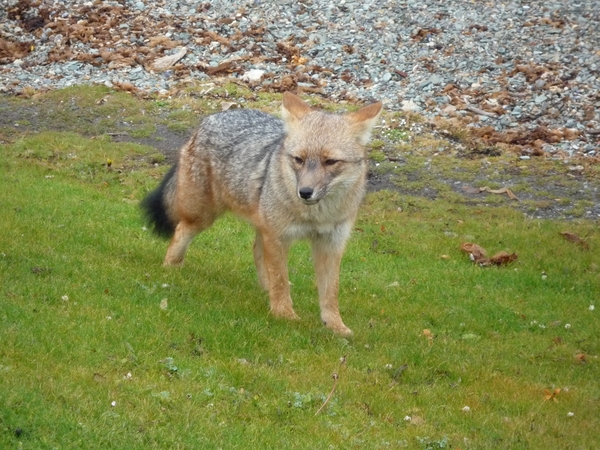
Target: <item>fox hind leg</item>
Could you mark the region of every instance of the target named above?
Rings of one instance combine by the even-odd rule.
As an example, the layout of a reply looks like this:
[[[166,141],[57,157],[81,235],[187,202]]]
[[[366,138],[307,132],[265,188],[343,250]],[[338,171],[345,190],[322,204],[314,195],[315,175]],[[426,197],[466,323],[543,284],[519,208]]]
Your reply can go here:
[[[194,237],[208,227],[202,227],[197,224],[184,221],[180,221],[176,226],[174,235],[169,244],[163,265],[166,266],[177,266],[182,264],[187,250]]]

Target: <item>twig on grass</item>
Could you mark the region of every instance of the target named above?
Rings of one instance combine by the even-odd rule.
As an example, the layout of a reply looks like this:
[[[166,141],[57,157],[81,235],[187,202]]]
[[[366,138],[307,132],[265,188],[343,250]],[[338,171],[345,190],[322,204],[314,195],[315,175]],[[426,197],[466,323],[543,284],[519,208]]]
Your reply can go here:
[[[327,404],[333,395],[337,386],[339,376],[337,372],[332,373],[332,378],[334,379],[334,383],[332,389],[327,397],[324,402],[315,414],[315,416],[319,414]],[[345,355],[340,358],[340,367],[344,366],[346,362],[346,355]]]
[[[322,405],[317,411],[315,414],[315,416],[319,414],[329,401],[333,394],[336,388],[339,377],[337,373],[335,371],[332,375],[333,380],[334,378],[334,383],[331,391]]]

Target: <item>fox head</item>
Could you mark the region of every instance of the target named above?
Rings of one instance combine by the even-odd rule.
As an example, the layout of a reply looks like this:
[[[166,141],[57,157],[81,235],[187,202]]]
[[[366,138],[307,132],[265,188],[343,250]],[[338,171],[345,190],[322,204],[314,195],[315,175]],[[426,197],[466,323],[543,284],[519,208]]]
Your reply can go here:
[[[283,94],[282,115],[286,130],[285,157],[296,178],[296,193],[300,200],[307,205],[316,204],[330,192],[337,192],[342,195],[344,191],[364,181],[366,174],[366,155],[364,147],[370,138],[372,128],[377,121],[382,109],[382,103],[378,102],[364,107],[357,111],[343,115],[336,115],[314,110],[294,94],[287,92]]]

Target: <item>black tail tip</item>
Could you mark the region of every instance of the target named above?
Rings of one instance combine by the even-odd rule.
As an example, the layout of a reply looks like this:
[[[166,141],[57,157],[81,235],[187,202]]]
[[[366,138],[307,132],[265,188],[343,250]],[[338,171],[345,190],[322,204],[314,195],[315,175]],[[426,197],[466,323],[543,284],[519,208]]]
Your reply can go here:
[[[173,167],[165,177],[158,188],[148,194],[141,203],[140,206],[146,219],[156,234],[162,237],[168,238],[173,236],[175,229],[175,225],[169,216],[167,210],[164,197],[170,181],[173,177],[175,173],[175,167]]]

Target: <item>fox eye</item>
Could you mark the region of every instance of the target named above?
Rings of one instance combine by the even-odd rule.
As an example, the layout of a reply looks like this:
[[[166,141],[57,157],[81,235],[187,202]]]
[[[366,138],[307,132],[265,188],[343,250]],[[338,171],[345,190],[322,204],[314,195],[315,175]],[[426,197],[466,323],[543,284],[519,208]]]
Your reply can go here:
[[[339,160],[333,159],[326,159],[324,163],[326,166],[330,166],[334,165],[339,162]]]
[[[297,156],[296,157],[295,155],[294,160],[297,164],[301,165],[305,162],[304,161],[301,157]]]

